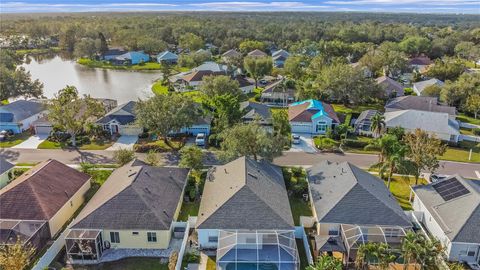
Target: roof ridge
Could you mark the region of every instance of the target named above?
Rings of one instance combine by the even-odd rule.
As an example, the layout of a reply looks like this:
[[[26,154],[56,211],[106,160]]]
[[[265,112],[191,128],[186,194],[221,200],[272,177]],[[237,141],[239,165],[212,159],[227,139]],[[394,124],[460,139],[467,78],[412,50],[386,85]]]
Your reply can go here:
[[[462,225],[460,229],[458,229],[457,233],[451,238],[454,239],[456,238],[459,233],[460,235],[460,233],[468,222],[474,213],[478,210],[480,210],[480,202],[471,212],[468,217],[465,221],[463,225]]]
[[[33,194],[37,202],[37,205],[39,205],[41,210],[44,217],[47,217],[48,215],[47,210],[46,210],[42,201],[38,195],[34,187],[30,182],[26,182],[26,185],[29,187]],[[51,163],[52,159],[50,159],[46,161],[46,164],[45,164],[32,174],[27,177],[26,179],[30,178],[31,177],[37,173],[42,169],[44,168]]]
[[[47,159],[47,160],[40,163],[39,163],[21,175],[6,186],[0,190],[0,195],[1,195],[14,188],[20,184],[24,182],[34,175],[52,161],[54,159]],[[33,171],[31,174],[28,172]]]

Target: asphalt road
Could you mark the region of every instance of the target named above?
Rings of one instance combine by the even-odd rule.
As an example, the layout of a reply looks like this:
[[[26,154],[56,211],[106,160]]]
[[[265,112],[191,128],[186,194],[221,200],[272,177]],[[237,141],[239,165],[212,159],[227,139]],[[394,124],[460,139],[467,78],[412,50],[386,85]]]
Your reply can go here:
[[[114,163],[112,151],[98,150],[61,150],[39,149],[18,149],[6,148],[0,150],[0,155],[13,163],[27,163],[40,162],[50,158],[60,161],[67,164],[78,164],[82,162],[88,162],[96,164],[107,163]],[[379,160],[376,155],[355,154],[351,153],[342,154],[324,153],[285,152],[282,156],[275,159],[273,162],[279,165],[300,166],[310,166],[324,160],[339,162],[347,161],[362,168],[367,168]],[[480,178],[475,171],[480,174],[480,163],[466,163],[441,161],[437,173],[446,174],[459,174],[468,178]],[[178,164],[178,156],[171,153],[160,154],[162,160],[164,165],[174,165]],[[219,164],[211,152],[207,156],[205,163],[209,165]],[[145,154],[136,154],[141,160]]]

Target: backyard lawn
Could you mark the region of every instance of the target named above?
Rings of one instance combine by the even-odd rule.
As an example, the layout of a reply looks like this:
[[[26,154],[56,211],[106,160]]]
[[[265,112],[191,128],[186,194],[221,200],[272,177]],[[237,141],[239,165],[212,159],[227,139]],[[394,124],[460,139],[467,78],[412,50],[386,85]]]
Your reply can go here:
[[[309,203],[302,199],[291,196],[289,196],[289,200],[292,213],[294,220],[294,224],[296,225],[300,225],[300,216],[312,216],[312,212]]]
[[[153,258],[130,258],[122,260],[113,262],[90,266],[74,266],[73,269],[76,270],[168,270],[168,265],[160,263],[159,259]]]
[[[1,141],[0,144],[0,148],[8,148],[19,144],[27,139],[31,136],[31,133],[27,131],[28,132],[25,132],[8,137],[9,138],[5,141]]]
[[[439,159],[452,161],[465,162],[480,162],[480,143],[471,142],[467,141],[463,141],[459,143],[459,147],[447,147],[447,149],[444,155],[439,158]],[[469,152],[471,148],[472,150],[472,155],[471,160],[468,160],[469,156]]]
[[[391,192],[397,200],[402,208],[402,209],[407,210],[412,210],[412,207],[409,201],[410,191],[410,186],[415,185],[415,178],[411,177],[393,176],[392,179],[390,189]],[[419,184],[427,184],[426,180],[422,178],[419,178]],[[388,181],[384,181],[386,186]]]
[[[168,92],[168,87],[164,85],[163,85],[161,81],[156,81],[152,86],[152,90],[156,95],[160,95],[167,94]]]
[[[458,120],[462,122],[478,125],[480,125],[480,118],[474,119],[476,118],[472,117],[466,115],[462,113],[459,113],[456,118]]]
[[[178,221],[187,221],[189,216],[198,216],[199,206],[200,206],[200,202],[183,202],[182,205],[181,209],[179,214]]]
[[[335,111],[335,112],[339,113],[348,114],[354,113],[352,114],[360,114],[362,111],[372,109],[378,110],[382,110],[383,109],[383,105],[382,104],[374,105],[376,104],[366,105],[359,105],[351,107],[348,107],[342,104],[331,104]]]

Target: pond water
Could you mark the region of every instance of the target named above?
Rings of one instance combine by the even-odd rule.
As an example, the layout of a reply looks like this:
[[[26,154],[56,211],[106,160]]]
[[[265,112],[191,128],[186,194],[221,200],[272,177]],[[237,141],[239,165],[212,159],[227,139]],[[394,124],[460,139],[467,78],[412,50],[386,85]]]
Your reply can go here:
[[[68,85],[76,86],[80,94],[88,94],[96,98],[107,98],[116,99],[119,104],[132,100],[144,99],[152,95],[151,86],[155,80],[161,78],[161,73],[158,71],[127,71],[89,68],[78,64],[73,60],[67,56],[57,55],[45,55],[27,56],[25,62],[22,66],[31,73],[33,79],[39,79],[44,85],[44,94],[47,98],[51,98],[61,89]]]

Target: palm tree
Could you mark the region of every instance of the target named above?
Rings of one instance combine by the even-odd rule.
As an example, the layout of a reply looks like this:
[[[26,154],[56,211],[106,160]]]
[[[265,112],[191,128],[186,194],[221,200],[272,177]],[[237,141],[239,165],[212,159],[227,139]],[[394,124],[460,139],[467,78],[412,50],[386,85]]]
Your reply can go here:
[[[326,255],[321,255],[323,256],[318,257],[317,261],[315,265],[311,265],[306,268],[306,270],[341,270],[343,266],[342,261],[334,257]]]
[[[374,254],[378,261],[378,267],[382,270],[390,269],[389,268],[390,264],[396,261],[396,257],[393,253],[389,245],[385,243],[378,243],[376,246],[376,250]]]
[[[378,113],[376,113],[371,119],[371,126],[370,128],[373,133],[374,138],[378,138],[384,130],[386,125],[384,116]]]
[[[365,269],[369,264],[369,259],[370,259],[375,256],[374,255],[377,249],[377,247],[375,243],[368,243],[364,244],[361,244],[358,249],[355,261],[356,268],[359,269]]]
[[[404,270],[407,270],[410,263],[414,257],[417,250],[417,234],[411,231],[408,231],[402,242],[401,250],[404,262]]]

